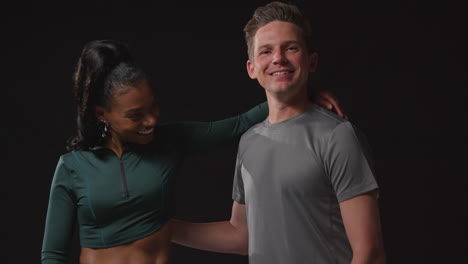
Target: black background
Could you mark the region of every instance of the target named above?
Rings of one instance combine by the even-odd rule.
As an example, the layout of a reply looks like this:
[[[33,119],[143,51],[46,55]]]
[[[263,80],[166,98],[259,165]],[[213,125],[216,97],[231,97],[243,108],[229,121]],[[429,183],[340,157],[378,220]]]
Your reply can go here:
[[[41,245],[50,184],[58,157],[65,152],[65,142],[75,129],[71,91],[73,71],[83,45],[88,41],[96,39],[117,39],[128,43],[136,59],[153,79],[159,94],[162,121],[189,120],[209,121],[236,115],[265,100],[264,92],[255,80],[250,80],[245,70],[246,52],[242,30],[255,8],[267,1],[221,2],[217,5],[157,4],[148,4],[124,2],[105,4],[68,3],[60,6],[42,3],[6,9],[2,24],[2,86],[2,138],[6,144],[2,157],[2,238],[1,263],[39,263]],[[406,2],[379,7],[342,4],[325,5],[311,1],[299,1],[313,25],[315,44],[320,56],[319,69],[311,78],[312,86],[331,90],[341,101],[347,114],[365,132],[372,147],[381,190],[380,203],[385,245],[389,263],[457,263],[456,259],[464,259],[468,248],[467,235],[466,203],[467,125],[467,22],[462,8],[451,4]],[[177,218],[199,222],[227,220],[230,215],[232,178],[237,145],[231,145],[187,160],[177,175]],[[174,263],[247,263],[247,258],[228,254],[211,253],[174,246]],[[77,259],[79,246],[75,236],[73,255]]]

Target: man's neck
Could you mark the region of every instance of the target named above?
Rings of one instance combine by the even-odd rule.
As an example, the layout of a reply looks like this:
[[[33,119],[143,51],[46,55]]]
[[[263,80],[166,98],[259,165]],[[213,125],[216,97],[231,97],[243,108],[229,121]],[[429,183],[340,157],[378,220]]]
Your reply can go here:
[[[277,96],[272,95],[267,93],[267,97],[269,109],[269,113],[268,122],[272,124],[281,122],[291,118],[303,112],[312,104],[308,98],[307,93],[303,94],[299,94],[295,96],[288,98],[280,98]]]

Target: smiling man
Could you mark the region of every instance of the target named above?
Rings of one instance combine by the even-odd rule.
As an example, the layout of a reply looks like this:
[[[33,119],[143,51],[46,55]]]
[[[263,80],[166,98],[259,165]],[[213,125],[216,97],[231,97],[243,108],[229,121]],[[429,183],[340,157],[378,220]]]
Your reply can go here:
[[[233,190],[233,207],[230,221],[200,224],[175,221],[173,242],[205,250],[230,253],[249,254],[249,264],[321,263],[386,263],[381,232],[377,196],[378,188],[363,135],[347,120],[310,102],[307,96],[308,73],[316,71],[318,56],[312,50],[310,40],[310,27],[296,6],[274,2],[258,9],[244,29],[249,53],[247,70],[250,77],[257,80],[265,90],[269,107],[269,116],[265,121],[253,127],[243,135],[239,146]]]

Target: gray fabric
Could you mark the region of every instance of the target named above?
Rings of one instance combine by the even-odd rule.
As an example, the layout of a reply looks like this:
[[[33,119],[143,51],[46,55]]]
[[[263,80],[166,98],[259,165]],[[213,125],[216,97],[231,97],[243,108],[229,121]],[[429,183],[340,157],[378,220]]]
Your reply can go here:
[[[270,124],[266,121],[253,127],[242,136],[239,147],[233,189],[233,200],[246,205],[249,234],[249,264],[349,263],[353,254],[344,229],[338,203],[378,188],[368,157],[368,150],[361,134],[346,120],[316,105],[312,105],[304,112],[280,123]]]

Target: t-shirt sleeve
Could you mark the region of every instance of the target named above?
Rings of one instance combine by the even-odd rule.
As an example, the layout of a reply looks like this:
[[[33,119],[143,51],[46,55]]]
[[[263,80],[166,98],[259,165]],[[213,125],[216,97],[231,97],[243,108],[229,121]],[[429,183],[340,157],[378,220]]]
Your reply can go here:
[[[331,133],[326,143],[325,165],[325,170],[335,191],[338,201],[341,202],[370,191],[377,190],[378,186],[375,178],[373,166],[368,145],[363,134],[349,122],[344,122],[337,126]]]
[[[268,114],[268,104],[265,102],[254,107],[248,111],[240,115],[222,120],[210,122],[184,122],[172,124],[171,129],[172,133],[166,135],[173,138],[175,143],[176,140],[178,148],[186,154],[191,154],[195,152],[209,150],[224,143],[234,142],[239,139],[241,135],[254,125],[264,120]]]
[[[233,200],[239,202],[237,203],[245,204],[245,200],[244,185],[242,177],[241,168],[241,162],[239,158],[240,157],[237,157],[236,162],[233,185],[232,198]]]
[[[41,263],[45,264],[68,263],[69,259],[69,253],[71,241],[76,219],[76,208],[73,196],[70,188],[71,176],[68,169],[65,164],[61,156],[56,168],[51,186],[49,198],[44,235],[41,256]]]

